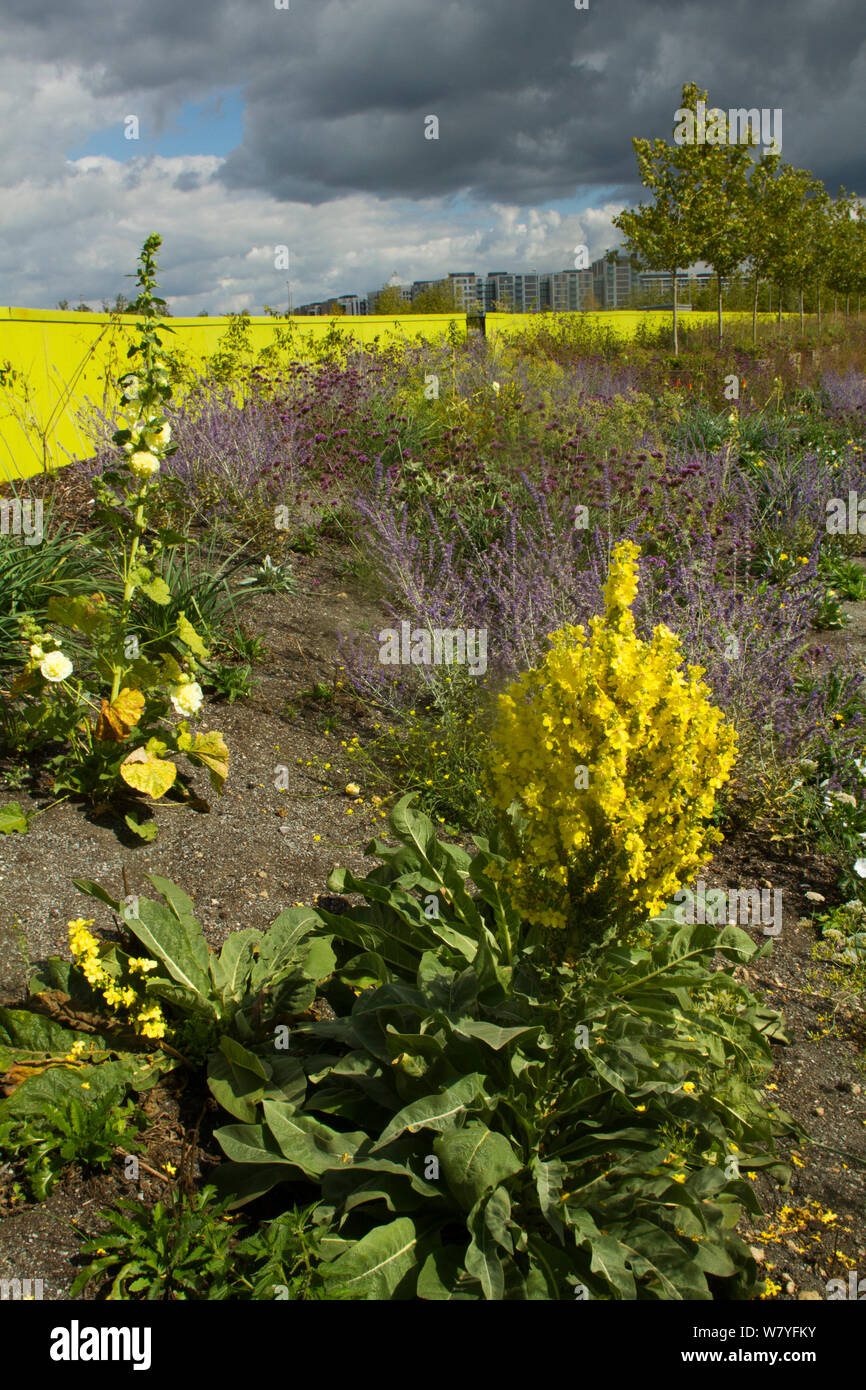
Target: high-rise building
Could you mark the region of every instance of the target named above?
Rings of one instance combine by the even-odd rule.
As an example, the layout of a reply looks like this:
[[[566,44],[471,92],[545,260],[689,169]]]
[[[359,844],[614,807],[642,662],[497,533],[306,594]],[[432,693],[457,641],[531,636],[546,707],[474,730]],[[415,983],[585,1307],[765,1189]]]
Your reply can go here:
[[[550,307],[550,292],[549,279],[534,272],[529,274],[514,274],[513,281],[514,311],[523,313],[540,312]]]
[[[487,272],[484,288],[484,306],[486,311],[493,311],[495,304],[512,309],[514,305],[514,275],[507,272]]]
[[[627,257],[618,254],[616,260],[610,261],[603,257],[592,263],[591,270],[593,281],[593,292],[600,309],[611,309],[627,307],[634,291],[638,289],[638,274]]]
[[[485,304],[484,284],[474,272],[450,272],[448,277],[453,289],[455,300],[455,305],[458,310],[465,313],[475,313],[483,311]]]
[[[593,278],[591,270],[566,269],[561,271],[548,273],[542,276],[542,292],[541,296],[543,307],[548,307],[554,312],[573,312],[586,310],[592,306]]]

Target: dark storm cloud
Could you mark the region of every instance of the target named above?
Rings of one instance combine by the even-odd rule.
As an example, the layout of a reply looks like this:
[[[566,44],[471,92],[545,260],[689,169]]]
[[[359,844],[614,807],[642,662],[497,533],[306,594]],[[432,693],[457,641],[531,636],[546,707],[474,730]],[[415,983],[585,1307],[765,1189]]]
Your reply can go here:
[[[571,0],[487,0],[477,4],[406,0],[290,0],[290,10],[275,10],[270,0],[153,0],[146,4],[129,0],[0,0],[8,42],[23,57],[80,65],[98,95],[143,94],[157,122],[208,91],[241,87],[245,104],[244,137],[218,173],[226,187],[318,204],[358,191],[389,198],[441,197],[464,191],[481,200],[534,205],[604,185],[636,194],[632,135],[669,137],[683,81],[693,79],[707,89],[714,105],[783,108],[783,157],[813,170],[834,192],[839,183],[866,192],[866,160],[862,151],[866,62],[862,0],[695,0],[590,0],[590,10],[576,11]],[[432,113],[440,120],[439,141],[424,139],[424,117]]]

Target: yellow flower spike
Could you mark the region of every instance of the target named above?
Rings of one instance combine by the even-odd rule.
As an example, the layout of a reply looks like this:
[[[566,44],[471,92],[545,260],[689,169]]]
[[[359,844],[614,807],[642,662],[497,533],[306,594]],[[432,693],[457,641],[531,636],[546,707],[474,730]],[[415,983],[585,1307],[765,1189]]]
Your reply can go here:
[[[500,696],[493,737],[490,780],[493,804],[503,813],[516,801],[527,824],[510,864],[514,902],[531,922],[558,929],[580,917],[581,900],[569,896],[582,886],[584,905],[596,893],[612,890],[623,910],[656,912],[706,859],[706,846],[717,841],[717,832],[701,823],[712,811],[716,788],[729,776],[737,736],[710,704],[699,666],[680,671],[681,644],[671,631],[658,626],[649,645],[636,637],[631,606],[637,591],[637,546],[628,541],[615,548],[605,589],[606,611],[589,622],[589,639],[582,626],[568,626],[550,635],[550,651],[539,669],[527,672]]]

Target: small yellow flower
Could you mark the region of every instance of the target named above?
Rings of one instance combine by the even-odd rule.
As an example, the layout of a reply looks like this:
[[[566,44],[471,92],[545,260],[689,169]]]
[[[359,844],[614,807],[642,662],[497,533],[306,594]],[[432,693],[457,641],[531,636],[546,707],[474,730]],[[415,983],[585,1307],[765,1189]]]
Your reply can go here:
[[[691,1093],[695,1091],[695,1083],[689,1081],[683,1082],[682,1090],[687,1093]]]
[[[360,796],[361,790],[358,784],[351,782],[345,786],[345,794],[353,798],[356,798]]]

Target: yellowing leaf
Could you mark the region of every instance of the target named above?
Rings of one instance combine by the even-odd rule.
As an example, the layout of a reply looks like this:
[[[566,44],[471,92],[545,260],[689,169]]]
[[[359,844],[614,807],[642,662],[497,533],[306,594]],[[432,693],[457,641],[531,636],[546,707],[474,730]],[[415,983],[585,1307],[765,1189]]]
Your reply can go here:
[[[120,741],[128,737],[130,729],[137,724],[144,709],[145,700],[141,692],[125,687],[110,705],[104,698],[101,702],[101,711],[97,721],[96,738],[105,741]]]
[[[125,687],[121,690],[116,698],[112,703],[112,709],[116,711],[124,724],[131,728],[138,723],[145,706],[145,696],[139,691]]]
[[[124,761],[120,768],[121,777],[131,787],[156,799],[165,794],[174,782],[177,774],[176,766],[172,762],[153,757],[142,748],[138,748]]]
[[[140,590],[159,606],[167,606],[171,600],[171,593],[164,579],[156,576],[140,584]]]
[[[105,631],[111,626],[111,616],[108,611],[105,597],[101,592],[89,596],[55,597],[49,600],[47,607],[47,618],[50,623],[56,623],[81,631],[87,635],[93,635],[97,630]]]
[[[97,721],[95,735],[97,740],[109,742],[118,742],[125,738],[128,732],[108,701],[104,697],[101,701],[101,709]]]
[[[182,611],[177,618],[177,632],[179,637],[194,655],[207,660],[209,653],[202,640]]]
[[[188,755],[193,763],[200,763],[207,767],[212,785],[217,792],[221,793],[227,776],[229,752],[222,735],[219,731],[212,731],[205,734],[197,734]]]

